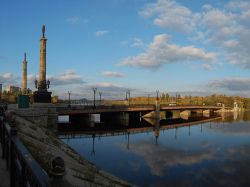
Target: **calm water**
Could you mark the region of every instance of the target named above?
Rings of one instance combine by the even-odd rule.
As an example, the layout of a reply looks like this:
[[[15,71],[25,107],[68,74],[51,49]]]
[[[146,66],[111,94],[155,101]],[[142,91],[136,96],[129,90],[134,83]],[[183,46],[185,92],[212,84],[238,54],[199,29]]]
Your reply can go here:
[[[87,136],[83,134],[82,137],[77,138],[62,139],[85,158],[94,163],[97,167],[101,168],[129,182],[139,186],[201,186],[205,187],[218,186],[250,186],[250,113],[244,114],[227,116],[223,119],[215,122],[210,122],[196,125],[165,130],[160,130],[157,134],[156,127],[148,127],[147,132],[134,134],[132,132],[114,136],[100,137],[97,135],[93,136]],[[158,139],[155,138],[158,134]]]

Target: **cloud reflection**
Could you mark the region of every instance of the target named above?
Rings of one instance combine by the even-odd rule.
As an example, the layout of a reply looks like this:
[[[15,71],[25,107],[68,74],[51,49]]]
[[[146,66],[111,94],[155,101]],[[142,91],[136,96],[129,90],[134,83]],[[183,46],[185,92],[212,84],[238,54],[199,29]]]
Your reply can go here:
[[[148,141],[142,141],[130,145],[130,151],[143,158],[150,169],[151,174],[157,177],[157,180],[152,181],[152,183],[147,186],[183,186],[187,187],[196,186],[208,187],[215,186],[250,186],[250,182],[249,178],[250,172],[250,144],[241,145],[230,147],[225,147],[218,151],[214,146],[218,147],[218,145],[213,145],[207,142],[200,142],[199,146],[199,150],[193,150],[181,149],[181,150],[161,145],[156,146],[156,145]],[[172,172],[172,169],[177,169],[179,172]],[[142,167],[141,163],[135,170],[139,171],[138,167]],[[125,150],[125,144],[121,147]]]
[[[157,146],[151,142],[147,141],[141,141],[143,142],[138,142],[134,144],[130,145],[130,151],[144,158],[145,162],[146,162],[150,169],[152,174],[158,176],[165,176],[169,168],[180,165],[191,166],[191,165],[200,163],[206,160],[210,160],[214,158],[214,153],[208,149],[204,150],[194,151],[184,151],[167,147],[160,145]]]

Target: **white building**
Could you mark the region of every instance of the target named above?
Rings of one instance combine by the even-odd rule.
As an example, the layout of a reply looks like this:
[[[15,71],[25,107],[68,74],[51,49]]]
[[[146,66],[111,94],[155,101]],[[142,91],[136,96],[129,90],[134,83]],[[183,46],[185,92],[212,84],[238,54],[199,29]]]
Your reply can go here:
[[[8,93],[14,94],[15,93],[19,93],[20,89],[20,87],[12,86],[13,85],[8,85],[5,87],[5,91]]]

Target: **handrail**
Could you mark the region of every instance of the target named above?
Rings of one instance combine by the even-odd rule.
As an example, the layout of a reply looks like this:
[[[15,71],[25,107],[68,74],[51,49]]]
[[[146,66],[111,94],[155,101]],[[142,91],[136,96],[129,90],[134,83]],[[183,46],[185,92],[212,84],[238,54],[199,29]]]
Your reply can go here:
[[[20,187],[24,186],[47,187],[49,186],[49,178],[47,174],[39,165],[35,160],[19,138],[17,134],[17,130],[4,121],[4,116],[0,116],[0,142],[2,146],[3,153],[2,158],[6,160],[6,164],[7,168],[6,168],[10,173],[10,186],[12,187],[16,186]]]
[[[42,169],[34,159],[27,149],[18,137],[13,137],[12,140],[14,147],[14,148],[17,152],[16,153],[20,156],[19,159],[21,163],[23,163],[27,171],[32,174],[31,175],[30,178],[31,178],[30,183],[34,183],[31,186],[47,187],[48,185],[48,177],[44,170]]]

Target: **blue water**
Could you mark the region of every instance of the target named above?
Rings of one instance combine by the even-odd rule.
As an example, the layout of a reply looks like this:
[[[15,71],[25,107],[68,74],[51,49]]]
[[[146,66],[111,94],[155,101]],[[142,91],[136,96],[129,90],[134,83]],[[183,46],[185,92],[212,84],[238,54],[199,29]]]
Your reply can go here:
[[[70,139],[62,139],[85,158],[99,167],[129,182],[139,186],[200,186],[204,187],[223,186],[250,186],[250,112],[235,116],[226,116],[223,120],[190,126],[165,130],[161,130],[157,139],[155,131],[135,134],[131,133],[117,136],[100,137],[96,134],[94,137],[88,136],[82,138]]]

